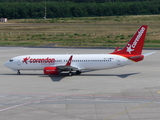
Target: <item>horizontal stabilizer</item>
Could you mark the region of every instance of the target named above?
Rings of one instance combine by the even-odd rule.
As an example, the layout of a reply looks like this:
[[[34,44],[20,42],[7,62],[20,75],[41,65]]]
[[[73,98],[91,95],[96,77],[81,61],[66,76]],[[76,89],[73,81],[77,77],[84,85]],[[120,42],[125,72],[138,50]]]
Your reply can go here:
[[[118,51],[119,47],[116,47],[116,48],[113,53]]]
[[[150,55],[156,53],[156,51],[152,52],[143,54],[145,57]]]

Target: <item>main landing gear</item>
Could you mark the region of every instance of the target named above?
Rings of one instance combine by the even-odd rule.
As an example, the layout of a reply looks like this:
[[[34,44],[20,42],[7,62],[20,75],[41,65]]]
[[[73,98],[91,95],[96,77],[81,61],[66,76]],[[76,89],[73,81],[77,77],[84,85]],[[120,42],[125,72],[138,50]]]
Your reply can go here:
[[[68,75],[71,76],[73,75],[73,72],[71,71],[69,71]]]
[[[68,75],[71,76],[73,75],[73,72],[71,71],[69,71]],[[78,75],[82,74],[81,73],[81,71],[77,70],[76,73]]]
[[[20,75],[21,74],[19,69],[17,72],[17,75]]]
[[[81,73],[81,71],[77,70],[76,73],[78,75],[82,74]]]

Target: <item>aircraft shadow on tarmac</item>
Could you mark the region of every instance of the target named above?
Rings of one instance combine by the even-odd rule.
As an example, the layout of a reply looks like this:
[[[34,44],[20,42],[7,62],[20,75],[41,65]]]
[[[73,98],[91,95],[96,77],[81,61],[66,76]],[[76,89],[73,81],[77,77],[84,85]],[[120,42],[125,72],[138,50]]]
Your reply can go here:
[[[62,80],[63,78],[68,77],[72,77],[67,75],[69,74],[67,73],[62,73],[58,75],[50,75],[36,74],[21,74],[20,76],[28,76],[26,75],[33,76],[46,77],[50,77],[50,79],[54,82],[58,82]],[[83,74],[83,73],[80,75],[73,74],[73,76],[83,77],[84,76],[107,76],[105,77],[110,76],[116,76],[122,78],[127,78],[129,76],[139,74],[139,72],[135,73],[131,73],[125,74],[89,74],[87,73]],[[18,76],[17,74],[0,74],[1,75],[17,75]]]
[[[110,76],[116,76],[122,78],[127,78],[129,76],[139,74],[139,71],[138,73],[134,73],[122,74],[83,74],[83,73],[80,75],[72,74],[75,76],[80,76],[78,77],[83,76],[81,77],[86,76],[107,76],[105,77]],[[50,77],[50,79],[54,82],[58,82],[62,80],[62,79],[66,77],[71,77],[67,75],[69,74],[65,73],[62,73],[58,75],[52,75],[46,76],[48,75],[42,76],[40,77]]]
[[[42,77],[50,77],[50,79],[54,82],[58,82],[62,80],[63,78],[68,77],[68,74],[66,73],[62,73],[58,75],[49,75],[39,76]]]
[[[116,76],[121,78],[125,78],[132,75],[138,74],[140,73],[131,73],[127,74],[81,74],[81,76],[107,76],[105,77],[110,76]]]
[[[68,76],[68,74],[62,73],[64,74],[55,75],[51,75],[37,74],[19,74],[21,75],[13,74],[0,74],[0,75],[13,76],[33,76],[46,77],[50,77],[53,82],[58,82],[63,79],[63,78]]]
[[[27,75],[32,76],[36,76],[41,75],[43,74],[24,74],[26,73],[18,75],[13,73],[14,74],[0,74],[1,75],[8,75],[21,76],[29,76]]]

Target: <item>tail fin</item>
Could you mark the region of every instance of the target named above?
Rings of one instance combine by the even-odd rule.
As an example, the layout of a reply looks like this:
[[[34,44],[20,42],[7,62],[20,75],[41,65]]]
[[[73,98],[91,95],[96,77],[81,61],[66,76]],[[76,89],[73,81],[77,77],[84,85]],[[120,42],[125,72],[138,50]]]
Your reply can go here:
[[[148,26],[146,25],[142,25],[132,38],[122,50],[116,51],[115,51],[112,53],[110,54],[119,54],[134,55],[141,55],[143,47],[146,34],[146,33]]]

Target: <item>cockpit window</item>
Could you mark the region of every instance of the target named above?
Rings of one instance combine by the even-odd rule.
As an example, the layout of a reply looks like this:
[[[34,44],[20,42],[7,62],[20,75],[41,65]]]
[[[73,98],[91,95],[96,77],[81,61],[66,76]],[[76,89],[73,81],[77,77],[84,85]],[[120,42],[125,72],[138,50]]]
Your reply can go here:
[[[11,60],[8,61],[13,62],[12,58]]]

